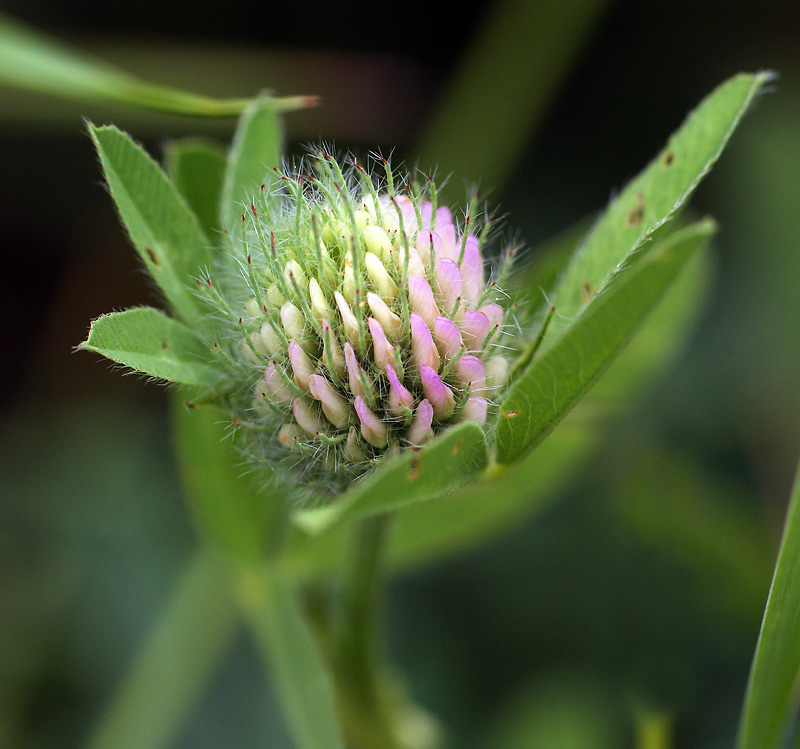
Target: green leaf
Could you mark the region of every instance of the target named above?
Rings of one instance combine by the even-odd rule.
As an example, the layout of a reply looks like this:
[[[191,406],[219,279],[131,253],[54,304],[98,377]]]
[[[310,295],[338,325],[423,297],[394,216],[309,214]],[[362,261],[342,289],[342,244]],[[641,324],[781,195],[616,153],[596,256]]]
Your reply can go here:
[[[228,158],[219,208],[220,226],[224,229],[230,229],[238,220],[243,211],[249,210],[251,197],[259,192],[261,185],[268,185],[278,178],[273,169],[279,166],[283,155],[284,141],[283,129],[272,99],[265,96],[252,100],[240,118]]]
[[[0,84],[16,87],[62,98],[121,105],[173,114],[203,117],[229,117],[239,115],[245,108],[251,99],[217,99],[144,82],[109,64],[57,42],[5,15],[0,14]],[[301,97],[276,98],[276,107],[284,111],[317,105],[316,97]]]
[[[256,562],[267,550],[271,541],[277,542],[286,513],[286,496],[266,480],[246,472],[245,460],[230,434],[230,420],[219,410],[213,407],[194,404],[193,393],[187,389],[173,395],[172,412],[175,435],[176,452],[187,499],[202,537],[211,541],[228,555],[243,562]]]
[[[217,379],[217,373],[206,364],[210,353],[208,349],[189,328],[158,310],[146,306],[101,316],[92,322],[87,340],[79,345],[80,349],[94,352],[140,372],[168,381],[193,385],[213,385]]]
[[[249,580],[242,580],[242,607],[249,621],[257,643],[265,658],[292,735],[298,749],[335,749],[342,746],[337,724],[332,679],[326,668],[307,622],[287,578],[279,570],[271,569],[259,574],[254,573]]]
[[[101,720],[93,729],[88,745],[91,749],[148,747],[152,749],[174,746],[182,725],[232,643],[237,621],[236,610],[228,588],[227,577],[221,561],[209,553],[198,553],[189,563],[170,600],[135,658],[130,670],[112,695],[111,703]]]
[[[800,673],[800,551],[800,470],[798,470],[787,514],[786,522],[753,661],[740,723],[737,749],[775,749],[782,747],[789,721],[796,707],[796,690]]]
[[[208,239],[215,240],[219,234],[218,213],[219,197],[221,192],[227,156],[226,150],[215,141],[199,138],[190,138],[169,143],[166,149],[165,168],[173,183],[199,221]]]
[[[631,251],[639,248],[682,207],[702,179],[715,163],[756,95],[773,76],[767,72],[754,75],[740,74],[718,87],[694,110],[652,163],[624,189],[609,207],[578,251],[556,288],[552,300],[557,310],[543,348],[552,345],[569,326],[592,295],[602,288],[621,262],[628,259]]]
[[[539,355],[511,387],[500,409],[497,437],[497,462],[502,465],[512,463],[542,441],[594,383],[622,349],[691,256],[706,244],[716,227],[712,221],[705,220],[673,234],[655,246],[641,262],[619,272],[582,312],[564,335],[544,353]]]
[[[298,512],[293,517],[294,523],[311,534],[321,533],[345,520],[394,510],[407,505],[429,499],[465,485],[485,469],[488,461],[486,442],[481,428],[476,423],[466,422],[450,428],[419,452],[407,452],[387,461],[332,504],[321,508]]]
[[[112,126],[99,127],[89,124],[88,129],[99,154],[111,194],[136,248],[150,273],[178,315],[188,322],[196,320],[202,313],[202,308],[193,291],[195,280],[211,261],[210,245],[196,218],[158,164],[125,133]]]

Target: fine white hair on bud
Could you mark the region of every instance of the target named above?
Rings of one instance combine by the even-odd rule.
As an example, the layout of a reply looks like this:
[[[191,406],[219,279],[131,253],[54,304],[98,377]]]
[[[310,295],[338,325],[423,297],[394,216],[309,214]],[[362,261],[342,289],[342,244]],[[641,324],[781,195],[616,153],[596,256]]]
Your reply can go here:
[[[488,424],[508,375],[509,365],[499,344],[513,306],[484,257],[489,225],[471,207],[469,218],[440,204],[434,180],[397,177],[381,159],[383,177],[372,177],[360,164],[345,168],[328,153],[316,152],[298,167],[266,182],[247,203],[240,226],[224,238],[231,261],[222,260],[215,283],[199,290],[219,312],[218,350],[232,376],[226,404],[244,429],[253,459],[290,465],[310,485],[338,491],[384,458],[404,449],[417,449],[458,421]]]

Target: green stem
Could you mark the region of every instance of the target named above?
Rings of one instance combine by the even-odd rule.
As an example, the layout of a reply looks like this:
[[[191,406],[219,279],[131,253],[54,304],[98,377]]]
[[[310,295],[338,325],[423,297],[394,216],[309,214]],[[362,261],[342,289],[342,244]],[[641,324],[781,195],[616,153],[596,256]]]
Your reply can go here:
[[[343,594],[341,614],[335,636],[334,654],[335,674],[338,687],[343,726],[351,745],[356,749],[391,749],[397,745],[382,687],[382,671],[380,664],[379,608],[389,526],[389,514],[383,514],[364,519],[355,524],[348,557],[343,568]]]
[[[636,724],[636,749],[670,749],[673,745],[673,722],[671,716],[661,713],[647,713],[637,717]]]

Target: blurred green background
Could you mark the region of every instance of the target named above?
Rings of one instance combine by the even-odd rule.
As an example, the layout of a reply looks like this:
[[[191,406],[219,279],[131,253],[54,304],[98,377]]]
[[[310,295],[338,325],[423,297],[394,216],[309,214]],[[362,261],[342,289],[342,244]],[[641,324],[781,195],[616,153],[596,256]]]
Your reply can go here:
[[[775,92],[759,100],[692,204],[721,223],[707,303],[678,357],[639,393],[626,411],[605,422],[597,446],[562,489],[512,528],[470,550],[394,575],[385,602],[392,657],[417,700],[442,720],[450,747],[645,747],[646,735],[673,732],[675,747],[726,747],[732,744],[800,442],[800,6],[789,0],[734,2],[485,2],[458,11],[414,0],[398,5],[264,4],[203,10],[180,0],[126,4],[37,2],[4,2],[1,9],[147,79],[211,94],[243,97],[267,86],[282,94],[322,94],[322,107],[286,117],[291,152],[320,138],[363,155],[377,147],[407,164],[439,162],[457,200],[465,183],[484,175],[491,202],[507,215],[506,234],[534,249],[544,239],[598,209],[645,164],[703,95],[737,70],[776,69]],[[80,116],[126,127],[157,155],[170,137],[201,133],[227,139],[234,122],[206,122],[55,101],[2,88],[0,95],[0,233],[4,266],[0,283],[0,746],[70,747],[83,741],[168,595],[195,542],[173,468],[165,388],[116,372],[95,356],[72,353],[94,316],[157,299],[118,223]],[[243,631],[185,725],[176,747],[291,746],[251,643]]]

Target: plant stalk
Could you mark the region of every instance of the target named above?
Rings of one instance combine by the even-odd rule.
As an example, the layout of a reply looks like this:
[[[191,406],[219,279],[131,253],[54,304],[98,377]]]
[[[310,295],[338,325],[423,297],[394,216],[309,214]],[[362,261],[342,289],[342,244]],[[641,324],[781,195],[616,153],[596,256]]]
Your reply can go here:
[[[382,639],[379,633],[380,617],[379,612],[389,527],[389,514],[384,514],[364,519],[355,524],[347,558],[344,562],[342,573],[343,588],[341,608],[334,640],[334,673],[337,684],[341,717],[348,745],[356,749],[392,749],[398,745],[384,688],[384,670],[381,664]]]

